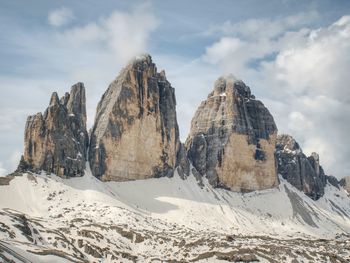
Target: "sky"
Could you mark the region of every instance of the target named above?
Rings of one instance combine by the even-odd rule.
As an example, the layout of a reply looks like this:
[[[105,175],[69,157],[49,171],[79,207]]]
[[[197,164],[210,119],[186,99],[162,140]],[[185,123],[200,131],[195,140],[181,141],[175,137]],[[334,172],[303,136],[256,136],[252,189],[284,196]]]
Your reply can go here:
[[[183,1],[157,0],[143,1],[111,0],[100,1],[92,0],[79,1],[63,0],[52,1],[42,0],[5,0],[0,3],[0,176],[15,170],[23,150],[24,127],[27,116],[44,110],[48,105],[51,93],[56,90],[61,97],[75,82],[84,82],[87,94],[88,128],[92,126],[97,104],[110,82],[115,79],[121,69],[132,57],[145,53],[150,53],[159,70],[163,69],[175,90],[177,101],[177,113],[181,139],[185,140],[189,131],[190,123],[196,109],[213,87],[214,81],[221,75],[232,74],[246,83],[257,98],[263,102],[273,115],[280,133],[290,134],[298,141],[305,153],[318,152],[326,173],[340,178],[350,174],[350,135],[350,6],[350,1],[332,0],[307,1],[303,0],[272,0],[268,1],[252,0],[239,1],[229,0],[203,0]]]

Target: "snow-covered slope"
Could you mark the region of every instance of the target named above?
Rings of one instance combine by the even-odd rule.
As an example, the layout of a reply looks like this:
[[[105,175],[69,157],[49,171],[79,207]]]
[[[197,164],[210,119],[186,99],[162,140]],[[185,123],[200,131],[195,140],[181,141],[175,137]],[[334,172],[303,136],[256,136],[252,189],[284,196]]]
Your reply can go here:
[[[105,183],[98,180],[87,171],[85,176],[77,178],[63,179],[53,175],[24,174],[11,180],[9,185],[0,185],[0,250],[3,257],[20,262],[16,253],[33,262],[117,262],[126,261],[153,262],[169,260],[211,262],[247,260],[245,262],[257,260],[261,262],[290,262],[294,259],[312,259],[327,262],[348,262],[350,253],[350,199],[345,191],[328,185],[324,197],[317,201],[311,200],[281,178],[281,183],[277,188],[243,194],[231,192],[223,189],[215,189],[205,182],[202,188],[192,175],[184,180],[176,175],[172,178],[163,178],[124,182],[113,182]]]

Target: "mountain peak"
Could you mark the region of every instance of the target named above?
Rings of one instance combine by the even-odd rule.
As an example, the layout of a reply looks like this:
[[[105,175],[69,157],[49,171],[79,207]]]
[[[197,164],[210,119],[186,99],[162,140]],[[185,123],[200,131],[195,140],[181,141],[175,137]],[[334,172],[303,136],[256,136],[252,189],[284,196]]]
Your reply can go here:
[[[234,74],[230,73],[230,74],[221,75],[217,80],[218,81],[224,81],[233,83],[238,82],[242,82],[242,80],[238,79]]]
[[[152,60],[151,54],[145,53],[137,56],[136,56],[130,60],[128,64],[127,63],[127,68],[131,67],[134,68],[144,67],[155,66]]]
[[[92,130],[90,146],[89,157],[92,173],[102,180],[122,181],[127,180],[144,179],[153,177],[172,176],[176,166],[179,161],[177,156],[180,148],[178,125],[176,115],[176,103],[174,89],[166,79],[164,72],[158,73],[150,55],[146,54],[132,60],[109,86],[98,105],[95,123]]]
[[[203,101],[192,119],[190,133],[186,141],[188,155],[194,166],[202,176],[206,176],[214,186],[221,186],[236,191],[250,191],[275,187],[278,183],[274,155],[277,132],[277,127],[271,114],[260,101],[254,99],[248,86],[231,75],[221,77],[215,82],[213,91],[209,94],[207,100]]]
[[[59,98],[57,92],[53,92],[51,96],[49,105],[52,106],[59,104]]]
[[[88,144],[88,135],[86,129],[85,91],[82,83],[78,83],[71,88],[71,93],[67,93],[59,100],[57,92],[53,92],[50,101],[50,105],[46,110],[44,116],[40,113],[28,117],[25,129],[24,155],[20,162],[18,169],[19,171],[24,168],[35,172],[43,170],[49,173],[54,173],[62,177],[71,176],[83,175],[84,173],[86,158],[86,152]]]
[[[208,96],[208,98],[214,96],[225,96],[229,94],[233,94],[235,96],[239,96],[243,97],[247,99],[256,99],[254,98],[256,97],[252,96],[250,88],[241,80],[237,78],[232,74],[228,74],[230,75],[225,75],[221,76],[215,81],[213,90]]]

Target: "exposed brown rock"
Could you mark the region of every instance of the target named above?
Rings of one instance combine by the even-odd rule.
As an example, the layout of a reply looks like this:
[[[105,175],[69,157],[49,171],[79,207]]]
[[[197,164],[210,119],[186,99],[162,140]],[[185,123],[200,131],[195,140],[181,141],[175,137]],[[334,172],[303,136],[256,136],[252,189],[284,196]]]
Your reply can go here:
[[[92,130],[89,155],[89,159],[92,172],[95,176],[105,181],[117,181],[152,178],[150,177],[172,176],[177,163],[177,156],[180,147],[178,125],[176,117],[176,103],[174,89],[167,80],[164,71],[159,73],[149,54],[134,60],[123,69],[120,74],[109,86],[98,105],[95,122]]]
[[[249,86],[231,76],[221,77],[216,81],[214,89],[209,95],[207,99],[201,103],[192,120],[190,134],[186,142],[188,156],[193,165],[202,176],[206,175],[212,185],[226,187],[235,191],[248,191],[273,187],[278,184],[278,180],[274,155],[277,129],[273,118],[265,106],[252,95]]]
[[[58,95],[55,91],[51,97],[49,106],[46,110],[44,114],[40,113],[28,117],[26,124],[25,131],[24,154],[18,167],[18,171],[32,170],[37,172],[42,170],[47,172],[54,173],[60,176],[76,176],[84,174],[85,164],[87,158],[88,136],[86,129],[86,106],[85,89],[83,83],[78,83],[71,87],[71,92],[66,94],[59,100]]]

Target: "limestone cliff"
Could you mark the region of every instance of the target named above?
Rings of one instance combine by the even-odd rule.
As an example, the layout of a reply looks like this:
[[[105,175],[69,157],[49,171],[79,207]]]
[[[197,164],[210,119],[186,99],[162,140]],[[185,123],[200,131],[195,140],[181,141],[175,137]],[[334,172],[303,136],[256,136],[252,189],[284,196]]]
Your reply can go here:
[[[328,180],[332,184],[337,187],[337,183],[334,177],[324,175],[325,174],[321,165],[320,167],[319,157],[317,153],[313,153],[308,157],[303,153],[298,143],[290,135],[279,135],[277,139],[276,152],[276,156],[278,164],[278,171],[287,181],[313,199],[318,200],[324,193],[324,188]]]
[[[78,83],[71,87],[71,92],[65,94],[60,100],[56,91],[52,94],[49,106],[43,114],[41,113],[28,117],[25,128],[24,154],[18,167],[19,171],[29,170],[38,171],[42,170],[62,176],[76,176],[84,174],[85,164],[87,158],[88,136],[86,129],[86,106],[85,89],[83,83]]]
[[[158,73],[150,55],[145,55],[136,59],[127,65],[116,79],[111,83],[98,104],[95,122],[92,130],[89,154],[89,160],[92,172],[95,176],[105,181],[118,181],[150,178],[151,177],[172,176],[179,159],[178,157],[180,148],[178,125],[176,115],[176,103],[174,89],[167,80],[164,71]]]
[[[265,106],[251,94],[250,88],[241,81],[231,76],[219,78],[215,83],[214,89],[202,103],[197,110],[191,124],[190,134],[186,141],[186,146],[188,157],[193,165],[202,176],[206,175],[212,185],[228,188],[235,191],[249,191],[274,187],[278,184],[274,152],[277,133],[277,129],[273,117]]]

